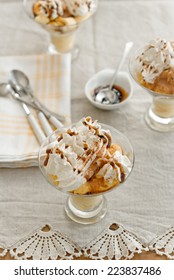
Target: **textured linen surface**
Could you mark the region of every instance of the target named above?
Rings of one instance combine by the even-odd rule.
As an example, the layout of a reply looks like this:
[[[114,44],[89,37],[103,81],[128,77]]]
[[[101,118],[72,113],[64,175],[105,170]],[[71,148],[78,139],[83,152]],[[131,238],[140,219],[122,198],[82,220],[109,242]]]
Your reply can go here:
[[[70,69],[71,59],[69,54],[63,55],[45,55],[13,57],[9,56],[0,58],[0,81],[5,83],[8,82],[11,69],[17,69],[24,72],[29,78],[31,87],[35,96],[52,110],[52,111],[57,112],[65,116],[65,124],[70,123]],[[8,94],[6,97],[0,96],[0,166],[5,167],[23,167],[37,165],[37,161],[39,148],[39,144],[28,121],[21,105]],[[37,114],[29,107],[31,112],[34,114],[38,123]]]
[[[98,224],[86,226],[75,224],[66,217],[63,207],[67,196],[50,187],[37,168],[19,169],[0,169],[0,209],[1,213],[0,224],[1,228],[0,243],[4,248],[12,245],[37,227],[46,223],[54,224],[58,230],[64,233],[79,244],[83,246],[93,239],[111,223],[118,222],[145,241],[149,242],[157,235],[161,234],[173,224],[174,218],[174,206],[173,202],[174,192],[174,170],[173,143],[174,133],[161,133],[153,131],[146,126],[143,115],[150,104],[150,96],[134,84],[134,92],[132,101],[120,110],[107,112],[95,108],[84,98],[84,85],[91,75],[100,70],[107,67],[114,67],[118,58],[121,55],[125,41],[134,40],[135,47],[139,48],[145,42],[157,36],[168,38],[174,38],[174,19],[173,15],[174,5],[173,1],[100,1],[99,9],[95,17],[85,23],[79,33],[79,41],[81,49],[80,57],[72,66],[72,120],[76,121],[85,115],[90,115],[101,122],[112,125],[124,133],[131,140],[135,153],[135,165],[132,173],[125,184],[105,195],[108,201],[108,212],[105,218]],[[19,17],[22,10],[20,4],[2,4],[0,21],[3,27],[0,31],[0,36],[4,38],[0,49],[1,55],[8,54],[20,54],[37,53],[45,51],[49,40],[48,36],[40,27],[28,20],[22,13]],[[5,19],[11,15],[14,24],[15,40],[13,49],[6,47],[12,30],[12,25]],[[26,45],[21,48],[21,41],[25,37]],[[18,25],[25,20],[27,25]],[[6,18],[2,16],[6,9]],[[128,69],[125,62],[124,70]],[[24,37],[20,36],[25,33]]]

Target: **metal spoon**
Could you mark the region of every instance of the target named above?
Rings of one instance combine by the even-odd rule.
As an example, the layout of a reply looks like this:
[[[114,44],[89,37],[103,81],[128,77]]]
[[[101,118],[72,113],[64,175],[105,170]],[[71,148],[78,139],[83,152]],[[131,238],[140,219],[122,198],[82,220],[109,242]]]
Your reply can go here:
[[[9,81],[11,85],[18,93],[25,98],[26,97],[28,97],[29,102],[30,102],[36,106],[34,107],[38,107],[38,109],[43,111],[44,110],[47,115],[54,116],[61,121],[63,121],[65,120],[64,116],[61,115],[51,111],[33,95],[33,93],[31,89],[29,79],[25,73],[19,70],[15,69],[10,72],[10,79]]]
[[[27,118],[29,119],[34,118],[31,113],[27,105],[31,106],[31,104],[26,102],[22,102],[24,101],[20,99],[20,95],[13,90],[10,85],[10,84],[5,83],[1,83],[0,86],[0,96],[7,97],[8,94],[11,94],[13,98],[14,98],[21,103],[24,110],[27,116],[31,116]],[[39,111],[38,113],[38,117],[44,131],[47,136],[51,134],[53,131],[53,130],[45,116],[42,112],[43,111]],[[42,142],[43,138],[43,133],[38,131],[42,131],[39,129],[41,128],[37,129],[38,125],[37,124],[33,124],[34,127],[36,128],[37,132],[35,132],[36,136],[40,143]],[[33,122],[36,123],[37,123],[35,119]],[[38,110],[38,108],[33,108],[36,109]],[[32,125],[30,122],[31,126],[33,126]],[[34,131],[34,128],[33,129]]]
[[[0,83],[0,96],[6,97],[10,92],[9,90],[10,88],[9,84],[5,83]]]
[[[24,97],[28,97],[29,102],[32,106],[33,107],[41,112],[43,112],[38,114],[40,120],[42,123],[44,119],[46,124],[45,116],[56,128],[59,128],[63,126],[63,125],[58,119],[64,120],[65,118],[62,116],[58,114],[51,111],[45,106],[33,95],[30,85],[28,77],[21,71],[19,70],[12,70],[10,73],[10,78],[9,80],[10,84],[16,93],[19,94],[25,98],[20,98],[20,101],[25,101],[27,98]],[[15,96],[18,100],[19,100],[19,96]]]
[[[50,122],[55,126],[53,127],[59,128],[63,126],[62,123],[53,116],[47,114],[43,109],[39,109],[38,107],[31,103],[27,101],[26,101],[20,97],[20,95],[13,90],[10,84],[6,83],[1,83],[0,86],[0,96],[4,96],[5,97],[9,94],[15,99],[18,101],[19,101],[28,105],[35,109],[39,112],[38,115],[39,118],[44,129],[46,133],[46,135],[50,135],[48,134],[52,133],[51,127],[49,126],[47,120],[45,119],[45,115],[47,117]]]
[[[0,96],[4,96],[5,97],[9,94],[15,99],[18,101],[23,102],[24,102],[31,107],[36,110],[39,110],[37,106],[36,106],[32,103],[26,100],[25,100],[22,98],[13,90],[12,89],[10,85],[11,84],[5,83],[0,83]],[[40,111],[42,111],[41,109]]]
[[[117,66],[115,71],[109,84],[110,85],[101,86],[94,90],[94,100],[99,103],[108,104],[112,104],[119,103],[120,101],[120,99],[121,93],[113,87],[116,82],[117,76],[125,60],[133,45],[133,42],[127,42],[124,49],[123,55]]]

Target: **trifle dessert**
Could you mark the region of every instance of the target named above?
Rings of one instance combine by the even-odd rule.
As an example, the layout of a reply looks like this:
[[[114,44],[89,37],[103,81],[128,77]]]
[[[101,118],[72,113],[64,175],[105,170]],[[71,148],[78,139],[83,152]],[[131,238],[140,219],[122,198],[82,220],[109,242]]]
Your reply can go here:
[[[50,32],[51,36],[51,40],[55,47],[58,52],[68,52],[73,48],[75,39],[75,32],[78,28],[81,23],[86,20],[96,11],[97,5],[97,0],[37,0],[33,1],[32,10],[34,18],[37,22],[41,24]]]
[[[95,208],[96,209],[103,204],[103,193],[112,189],[125,181],[132,170],[133,164],[133,154],[128,141],[123,135],[113,128],[111,130],[107,129],[95,120],[93,121],[91,117],[85,117],[74,125],[68,128],[63,128],[55,134],[53,134],[51,140],[41,148],[41,156],[44,149],[45,149],[42,158],[40,155],[40,167],[45,176],[54,187],[70,194],[70,198],[68,206],[71,210],[75,208],[78,210],[78,215],[84,216],[83,215],[83,211],[89,212],[87,216],[92,215],[90,211]],[[118,137],[118,142],[114,139]],[[82,214],[79,214],[81,210]],[[124,149],[125,145],[126,152]]]
[[[159,123],[157,130],[170,130],[173,125],[174,109],[174,42],[159,38],[151,41],[136,54],[136,56],[131,58],[130,65],[130,70],[133,77],[139,84],[149,91],[149,92],[153,97],[153,102],[150,110],[147,116],[146,120],[151,123],[152,127]],[[166,126],[169,125],[169,127]]]
[[[157,93],[166,94],[174,94],[174,42],[170,42],[163,39],[157,39],[152,41],[144,48],[142,52],[137,58],[139,62],[140,66],[139,81],[143,86]]]
[[[112,138],[110,132],[102,129],[100,124],[96,121],[92,121],[91,117],[87,117],[78,122],[75,127],[66,129],[61,132],[55,143],[54,147],[47,149],[47,153],[44,164],[48,177],[52,180],[55,186],[63,190],[70,191],[75,194],[94,194],[103,192],[117,186],[125,180],[125,178],[129,173],[131,169],[131,163],[128,157],[124,153],[120,145],[112,142]]]

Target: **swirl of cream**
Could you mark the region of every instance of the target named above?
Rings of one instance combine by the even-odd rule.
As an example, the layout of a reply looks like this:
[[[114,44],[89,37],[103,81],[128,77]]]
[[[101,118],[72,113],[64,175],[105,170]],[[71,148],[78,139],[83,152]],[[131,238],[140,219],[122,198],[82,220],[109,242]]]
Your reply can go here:
[[[129,159],[126,155],[122,155],[119,151],[116,151],[113,156],[114,159],[123,167],[125,176],[127,177],[130,172],[132,167],[131,163]]]
[[[174,49],[171,42],[167,42],[166,40],[158,39],[152,41],[145,47],[143,51],[137,58],[141,65],[141,73],[145,81],[149,83],[153,83],[156,77],[160,75],[164,70],[174,66]]]
[[[113,180],[119,180],[119,182],[122,182],[121,174],[121,170],[119,165],[120,163],[124,171],[125,176],[127,177],[131,170],[131,163],[129,159],[126,155],[122,155],[119,151],[116,151],[112,157],[113,158],[110,158],[106,164],[104,164],[97,174],[98,177],[103,177],[105,181],[109,184],[111,184],[115,181]]]
[[[107,163],[101,168],[97,174],[98,177],[103,177],[105,181],[109,184],[112,184],[115,179],[118,179],[120,183],[121,181],[121,173],[120,169],[116,164],[113,169],[113,167],[110,163],[110,162]]]
[[[75,189],[84,183],[85,183],[85,179],[77,174],[78,173],[74,172],[73,167],[66,159],[61,157],[61,155],[57,154],[50,154],[50,155],[47,167],[47,174],[52,176],[56,176],[55,182],[57,182],[60,189],[64,189],[67,191],[69,191]]]
[[[90,10],[91,2],[93,1],[77,0],[64,0],[65,3],[68,9],[71,14],[71,15],[76,16],[85,16]]]
[[[37,14],[39,15],[43,15],[47,17],[51,20],[53,20],[63,15],[64,11],[63,10],[63,2],[60,0],[41,0],[37,2],[36,3],[34,6],[35,11],[38,6],[38,9]]]
[[[115,179],[122,183],[122,171],[127,176],[131,169],[131,164],[127,156],[122,154],[117,150],[112,156],[108,154],[105,164],[101,166],[100,162],[105,154],[108,153],[107,148],[109,145],[111,136],[109,131],[105,131],[97,121],[93,121],[89,116],[80,120],[75,127],[69,128],[63,128],[61,133],[58,138],[53,144],[51,149],[51,153],[49,153],[48,161],[45,167],[47,173],[55,182],[58,187],[66,191],[74,190],[83,184],[92,177],[96,170],[98,170],[96,175],[99,177],[103,177],[105,181],[108,185],[112,185]],[[97,165],[100,169],[94,169]]]
[[[61,134],[61,137],[57,139],[49,155],[48,162],[46,166],[46,171],[48,175],[55,177],[59,187],[65,190],[73,190],[81,185],[86,182],[93,173],[89,170],[91,165],[100,153],[104,154],[108,143],[106,140],[105,131],[102,130],[100,125],[96,121],[92,122],[91,118],[83,118],[75,127],[68,129],[64,128]]]

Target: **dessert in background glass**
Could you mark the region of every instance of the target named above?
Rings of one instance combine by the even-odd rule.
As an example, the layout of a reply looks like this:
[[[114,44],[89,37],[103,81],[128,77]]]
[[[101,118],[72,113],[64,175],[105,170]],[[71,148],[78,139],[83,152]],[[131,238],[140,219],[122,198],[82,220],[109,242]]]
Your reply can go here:
[[[80,25],[92,16],[95,12],[97,8],[97,0],[23,0],[24,6],[26,11],[28,15],[38,23],[46,30],[48,31],[50,35],[51,43],[48,49],[50,53],[62,53],[71,52],[74,59],[78,55],[79,51],[79,47],[75,43],[77,30],[79,29]]]
[[[127,138],[113,127],[94,121],[89,117],[83,119],[69,127],[59,129],[49,136],[40,148],[39,157],[39,165],[43,174],[49,183],[61,191],[69,194],[65,208],[66,213],[73,221],[84,224],[88,224],[97,222],[105,216],[107,209],[107,205],[104,193],[112,190],[117,186],[123,184],[131,172],[133,167],[134,157],[132,146]]]
[[[161,39],[157,39],[152,41],[146,46],[142,49],[138,51],[131,57],[129,65],[130,72],[132,76],[136,82],[150,93],[152,97],[152,103],[145,116],[145,119],[148,125],[153,129],[161,132],[174,130],[174,43],[172,42]]]

